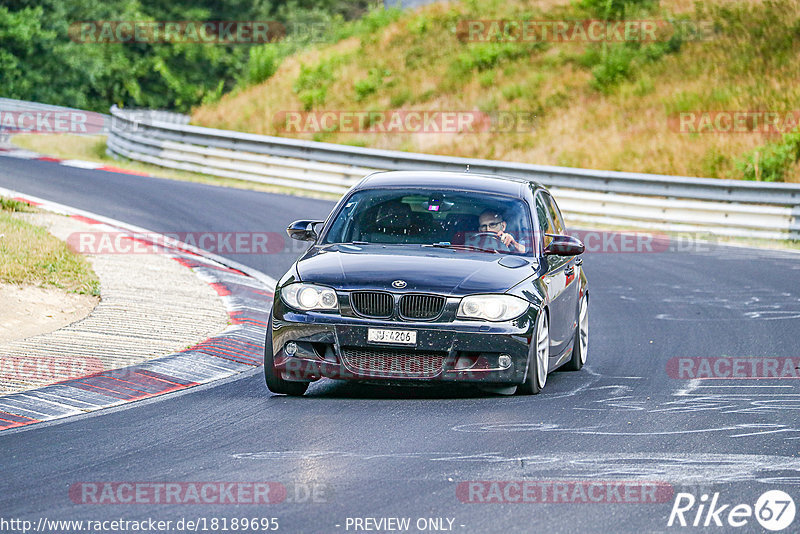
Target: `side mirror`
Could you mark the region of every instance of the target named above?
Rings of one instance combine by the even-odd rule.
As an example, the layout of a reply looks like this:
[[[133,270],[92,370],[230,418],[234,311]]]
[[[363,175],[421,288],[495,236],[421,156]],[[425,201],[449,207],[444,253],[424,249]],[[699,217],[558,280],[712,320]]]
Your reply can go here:
[[[289,237],[296,240],[305,241],[315,241],[318,236],[313,226],[324,221],[299,220],[290,224],[286,230]]]
[[[585,250],[584,244],[578,239],[572,236],[564,235],[555,235],[545,234],[552,238],[551,243],[545,248],[544,253],[545,256],[551,255],[570,256],[574,256],[582,254]]]

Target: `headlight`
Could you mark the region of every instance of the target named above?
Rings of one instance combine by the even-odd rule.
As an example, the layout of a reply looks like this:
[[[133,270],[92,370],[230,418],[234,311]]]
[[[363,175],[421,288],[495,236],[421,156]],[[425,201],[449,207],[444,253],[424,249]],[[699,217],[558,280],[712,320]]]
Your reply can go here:
[[[303,283],[295,283],[285,286],[281,291],[281,297],[284,303],[292,308],[304,311],[317,310],[334,310],[338,309],[338,299],[334,290],[326,287]]]
[[[484,295],[472,295],[463,298],[459,306],[457,315],[459,318],[478,319],[482,319],[490,321],[505,321],[517,318],[521,315],[528,309],[529,305],[527,301],[517,297],[509,295],[495,295],[488,294]]]

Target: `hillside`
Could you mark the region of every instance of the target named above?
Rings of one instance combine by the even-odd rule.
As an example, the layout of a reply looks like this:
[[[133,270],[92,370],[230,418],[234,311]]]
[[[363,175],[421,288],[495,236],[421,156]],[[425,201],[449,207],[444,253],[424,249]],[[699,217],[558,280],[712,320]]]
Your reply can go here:
[[[224,96],[220,101],[194,110],[192,122],[197,125],[371,147],[589,168],[710,177],[800,181],[800,134],[796,133],[800,95],[800,0],[724,0],[696,5],[688,0],[619,2],[619,0],[471,1],[436,4],[389,18],[365,33],[287,57],[267,81]],[[571,33],[565,39],[521,40],[495,35],[490,23],[483,22],[483,31],[470,31],[469,21],[572,21],[590,19],[654,21],[655,39],[612,38],[612,42],[599,42]],[[421,110],[455,111],[496,122],[498,114],[527,119],[517,131],[430,131],[349,132],[342,112],[376,112],[368,121],[396,118]],[[326,110],[338,112],[332,132],[314,125]],[[287,131],[287,117],[302,117],[303,132]],[[681,128],[681,112],[696,113]]]

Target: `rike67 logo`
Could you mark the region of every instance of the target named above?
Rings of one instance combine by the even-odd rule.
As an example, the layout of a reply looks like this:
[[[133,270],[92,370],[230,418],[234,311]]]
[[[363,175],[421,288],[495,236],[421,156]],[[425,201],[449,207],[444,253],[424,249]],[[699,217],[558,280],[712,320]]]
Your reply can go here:
[[[739,504],[721,503],[720,495],[717,491],[710,498],[708,494],[702,494],[698,500],[693,494],[681,492],[676,495],[668,520],[667,526],[720,527],[732,527],[736,528],[748,525],[754,517],[763,528],[770,531],[781,531],[791,525],[794,520],[796,512],[795,503],[791,496],[781,490],[771,490],[762,494],[753,505],[743,503]]]

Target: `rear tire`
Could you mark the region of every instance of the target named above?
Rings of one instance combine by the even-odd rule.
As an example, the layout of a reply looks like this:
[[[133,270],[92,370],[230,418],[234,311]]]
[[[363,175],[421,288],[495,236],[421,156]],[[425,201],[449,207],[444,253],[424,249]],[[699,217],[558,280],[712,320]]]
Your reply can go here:
[[[550,354],[549,347],[550,342],[549,333],[549,322],[546,312],[542,309],[537,320],[536,335],[529,348],[528,367],[525,381],[518,388],[518,392],[524,395],[539,394],[545,385],[549,368],[549,358]]]
[[[272,341],[272,319],[271,316],[268,322],[264,350],[264,369],[265,381],[268,388],[272,393],[293,396],[302,396],[306,391],[309,385],[309,382],[295,382],[284,380],[275,368]]]
[[[577,325],[573,347],[573,353],[570,361],[564,365],[564,369],[568,371],[577,371],[581,369],[586,361],[588,350],[588,298],[585,293],[581,300],[579,307]]]

